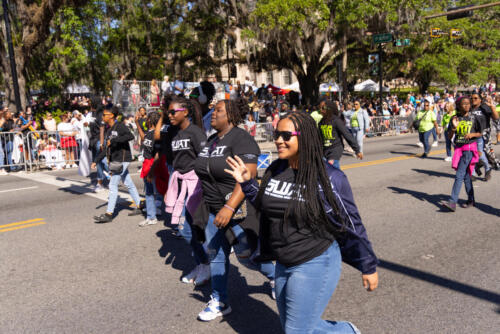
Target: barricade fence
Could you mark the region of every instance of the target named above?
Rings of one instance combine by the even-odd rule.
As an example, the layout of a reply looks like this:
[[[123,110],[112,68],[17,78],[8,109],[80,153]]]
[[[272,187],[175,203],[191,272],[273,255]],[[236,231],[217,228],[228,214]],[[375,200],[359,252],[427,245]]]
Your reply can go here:
[[[67,133],[56,131],[35,131],[24,134],[19,132],[0,132],[0,168],[14,171],[22,169],[33,171],[41,169],[59,169],[75,168],[79,162],[83,143],[81,138],[73,133]],[[391,116],[371,117],[371,125],[367,135],[371,136],[384,135],[399,135],[413,130],[411,126],[413,117]],[[273,123],[255,123],[249,127],[245,122],[239,126],[250,133],[263,151],[271,149],[274,145],[273,134],[274,130]],[[136,129],[132,129],[135,139],[130,142],[132,155],[136,157],[140,157],[140,138]],[[90,152],[93,149],[89,147]]]

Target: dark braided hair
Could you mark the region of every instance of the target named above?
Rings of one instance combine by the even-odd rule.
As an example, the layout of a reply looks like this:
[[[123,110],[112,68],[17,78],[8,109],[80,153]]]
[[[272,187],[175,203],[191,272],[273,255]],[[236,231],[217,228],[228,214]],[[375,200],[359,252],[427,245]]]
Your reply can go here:
[[[161,117],[159,112],[153,111],[152,111],[148,113],[146,117],[146,125],[148,128],[149,129],[151,127],[155,127],[158,122],[159,122],[160,118]]]
[[[305,113],[290,113],[280,119],[288,119],[292,121],[296,130],[301,133],[298,137],[299,164],[292,198],[285,213],[285,223],[290,220],[300,227],[307,227],[315,236],[330,236],[334,237],[345,230],[346,222],[345,215],[341,215],[339,206],[334,196],[330,180],[327,174],[324,160],[320,133],[313,118]],[[288,164],[285,160],[278,159],[272,163],[266,172],[262,180],[257,197],[256,208],[260,207],[263,195],[270,178],[286,168]],[[319,186],[323,190],[326,200],[333,210],[335,218],[343,228],[338,229],[329,221],[319,196]]]
[[[322,121],[321,119],[321,124],[329,124],[333,120],[334,116],[338,117],[340,113],[339,111],[336,103],[332,101],[326,99],[325,104],[326,111]]]
[[[234,126],[237,126],[243,122],[245,115],[249,113],[249,109],[248,105],[244,99],[241,97],[235,100],[221,100],[224,102],[225,108],[227,114],[228,122]]]
[[[188,115],[190,118],[192,123],[199,127],[203,129],[202,120],[202,114],[201,107],[197,101],[190,99],[185,98],[183,97],[175,96],[170,100],[170,104],[175,103],[179,104],[183,108],[187,109],[188,111]]]

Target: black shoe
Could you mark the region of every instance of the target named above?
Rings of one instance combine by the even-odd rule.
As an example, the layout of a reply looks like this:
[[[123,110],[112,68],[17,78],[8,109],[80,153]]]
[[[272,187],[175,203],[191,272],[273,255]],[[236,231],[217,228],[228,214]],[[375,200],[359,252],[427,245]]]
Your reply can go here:
[[[469,208],[473,206],[475,207],[475,201],[473,200],[469,200],[465,203],[462,203],[460,206],[463,208]]]
[[[139,208],[135,208],[132,212],[128,213],[128,216],[133,216],[142,215],[143,213],[141,209]]]
[[[443,204],[446,208],[452,212],[455,212],[456,210],[456,203],[450,201],[448,202],[444,202]]]
[[[485,181],[489,181],[491,178],[491,169],[487,171],[486,170],[485,177]]]
[[[483,161],[479,161],[481,162],[475,165],[475,171],[478,176],[481,176],[482,174],[481,169],[482,165],[480,163]]]
[[[477,177],[473,175],[471,175],[471,181],[476,181],[477,179]]]
[[[428,157],[427,153],[423,153],[421,156],[421,158],[427,158]]]
[[[102,214],[99,216],[94,216],[95,222],[96,223],[100,224],[103,223],[107,223],[112,222],[113,218],[112,215],[106,214]]]

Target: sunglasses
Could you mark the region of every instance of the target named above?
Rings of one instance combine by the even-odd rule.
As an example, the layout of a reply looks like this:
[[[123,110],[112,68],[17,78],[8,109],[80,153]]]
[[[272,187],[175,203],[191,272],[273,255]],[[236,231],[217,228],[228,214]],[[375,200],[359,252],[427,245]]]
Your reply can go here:
[[[284,141],[288,141],[290,140],[292,136],[296,136],[300,135],[300,132],[294,131],[293,132],[289,131],[281,131],[275,130],[273,136],[274,140],[278,140],[281,137]]]
[[[172,115],[172,116],[176,114],[176,112],[182,111],[186,111],[188,109],[182,108],[178,109],[171,109],[167,111],[167,114]]]

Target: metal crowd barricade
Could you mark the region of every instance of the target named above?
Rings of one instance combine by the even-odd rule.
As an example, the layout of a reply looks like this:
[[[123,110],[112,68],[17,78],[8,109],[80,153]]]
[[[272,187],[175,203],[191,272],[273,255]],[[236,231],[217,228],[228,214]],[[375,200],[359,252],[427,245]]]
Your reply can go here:
[[[0,132],[0,169],[14,171],[24,168],[26,171],[28,162],[30,158],[28,155],[28,160],[26,159],[27,153],[25,152],[29,152],[28,143],[25,136],[20,132]]]
[[[274,129],[272,123],[256,123],[256,133],[254,138],[257,143],[274,142],[273,137],[273,133]]]
[[[393,123],[392,117],[388,116],[374,116],[372,117],[371,118],[371,126],[369,132],[370,133],[374,135],[381,135],[390,133]]]
[[[64,168],[76,168],[80,158],[80,154],[82,143],[81,139],[68,133],[56,131],[35,131],[28,133],[27,138],[26,136],[31,159],[28,161],[31,171],[42,169],[53,169],[60,170]]]
[[[151,105],[156,101],[151,101],[151,81],[136,81],[139,87],[139,91],[138,94],[130,88],[133,83],[133,80],[124,80],[121,93],[121,103],[123,110],[124,114],[128,115],[132,115],[141,107],[145,107],[148,111],[153,109],[157,109],[160,107]],[[162,97],[161,86],[162,80],[157,80],[157,84],[159,89],[160,102]]]

